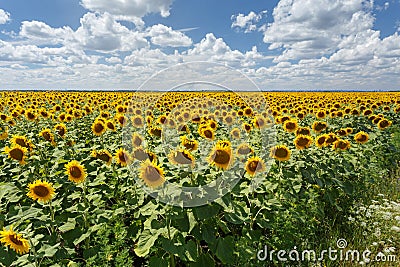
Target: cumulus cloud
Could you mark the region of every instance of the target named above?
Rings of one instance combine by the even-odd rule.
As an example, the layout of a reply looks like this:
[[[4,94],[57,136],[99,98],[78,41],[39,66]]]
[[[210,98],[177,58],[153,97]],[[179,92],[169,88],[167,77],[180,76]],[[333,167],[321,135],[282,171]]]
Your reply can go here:
[[[10,13],[7,12],[2,9],[0,9],[0,24],[4,24],[8,22],[10,19]]]
[[[113,15],[119,16],[120,19],[124,19],[128,20],[137,18],[141,18],[147,14],[152,13],[160,13],[164,18],[170,15],[169,11],[173,0],[120,0],[116,1],[102,0],[82,0],[81,3],[83,7],[92,11],[101,12],[107,12]]]
[[[237,15],[232,15],[231,18],[232,21],[231,28],[235,28],[236,27],[242,29],[247,33],[248,32],[254,31],[258,28],[256,24],[262,19],[263,15],[267,13],[267,11],[263,11],[257,14],[255,12],[251,11],[248,15],[245,15],[240,13]]]
[[[154,44],[161,46],[180,47],[184,47],[191,46],[192,44],[192,40],[187,36],[181,32],[180,31],[176,31],[171,28],[161,24],[151,26],[148,30],[148,36],[151,37],[151,42]]]
[[[350,1],[348,0],[320,0],[316,1],[312,0],[281,0],[273,11],[273,15],[274,21],[265,27],[264,36],[264,42],[269,44],[269,49],[283,48],[285,52],[274,60],[277,62],[282,61],[319,57],[334,52],[337,46],[342,40],[342,38],[372,28],[374,22],[374,18],[371,12],[373,3],[369,1],[359,0]]]

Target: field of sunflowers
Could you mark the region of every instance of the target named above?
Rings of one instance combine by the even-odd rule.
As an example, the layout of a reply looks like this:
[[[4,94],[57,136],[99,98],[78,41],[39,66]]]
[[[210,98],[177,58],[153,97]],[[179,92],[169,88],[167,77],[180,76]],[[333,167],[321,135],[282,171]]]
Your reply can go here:
[[[266,246],[272,249],[323,249],[335,244],[338,238],[347,239],[348,247],[394,254],[400,261],[400,184],[398,166],[400,158],[400,92],[318,92],[252,92],[244,93],[222,92],[71,92],[54,91],[38,92],[0,91],[0,266],[276,266],[285,265],[275,258],[268,262],[261,262],[256,253]],[[376,238],[365,230],[356,233],[363,216],[362,212],[355,213],[356,207],[367,207],[383,195],[386,215],[377,225],[382,225]],[[337,261],[309,258],[307,262],[291,261],[298,266],[343,266]]]

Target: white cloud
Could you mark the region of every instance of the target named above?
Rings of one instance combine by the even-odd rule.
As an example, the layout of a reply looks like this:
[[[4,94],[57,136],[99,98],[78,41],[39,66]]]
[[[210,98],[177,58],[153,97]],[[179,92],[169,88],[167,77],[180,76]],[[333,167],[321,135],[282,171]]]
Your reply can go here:
[[[120,63],[123,61],[118,57],[109,57],[111,58],[106,58],[105,61],[112,64]]]
[[[361,0],[321,0],[317,1],[313,0],[281,0],[275,8],[273,12],[274,21],[270,24],[265,26],[264,35],[264,42],[269,44],[269,49],[283,48],[284,52],[274,60],[275,62],[308,58],[320,57],[331,53],[335,51],[337,46],[341,41],[343,37],[356,34],[369,29],[373,26],[374,18],[371,12],[372,6],[372,2]]]
[[[251,11],[248,15],[245,15],[240,13],[237,15],[232,15],[231,18],[233,21],[231,25],[231,28],[237,27],[245,30],[246,34],[248,32],[255,31],[257,28],[256,22],[257,24],[262,18],[265,13],[266,15],[266,11],[263,11],[257,14],[255,12]]]
[[[87,9],[98,12],[107,12],[113,15],[119,16],[120,19],[130,20],[132,18],[134,19],[141,18],[147,14],[152,13],[160,13],[164,18],[170,15],[169,11],[173,0],[120,0],[116,1],[104,0],[82,0],[81,4]]]
[[[0,24],[4,24],[8,22],[10,19],[10,13],[7,12],[2,9],[0,9]]]
[[[192,44],[192,40],[187,36],[181,32],[179,31],[175,31],[170,27],[160,24],[159,24],[151,26],[148,30],[148,36],[151,37],[151,42],[154,44],[161,46],[180,47],[191,46]]]
[[[120,51],[128,51],[148,46],[148,42],[145,37],[145,33],[130,30],[116,21],[109,13],[97,14],[88,12],[80,20],[80,25],[75,32],[69,27],[57,28],[53,28],[43,22],[35,21],[23,21],[21,27],[20,36],[27,39],[31,43],[40,45],[59,44],[77,49],[103,52]]]

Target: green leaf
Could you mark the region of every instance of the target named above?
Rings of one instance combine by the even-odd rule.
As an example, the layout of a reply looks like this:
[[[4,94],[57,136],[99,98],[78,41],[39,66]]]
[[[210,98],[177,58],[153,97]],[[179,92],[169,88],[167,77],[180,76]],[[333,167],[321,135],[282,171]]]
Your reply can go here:
[[[221,206],[213,204],[215,205],[209,205],[193,208],[193,212],[197,220],[205,219],[213,217],[219,213],[220,207]]]
[[[149,231],[151,230],[144,230],[141,234],[138,241],[136,248],[134,250],[137,256],[142,257],[144,257],[148,255],[152,246],[153,246],[156,240],[157,240],[160,233],[157,232],[153,234]]]
[[[75,246],[82,242],[83,241],[91,235],[91,232],[88,232],[83,234],[79,237],[81,238],[79,238],[72,243],[75,245]]]
[[[60,225],[59,230],[62,232],[66,232],[71,230],[75,228],[76,224],[76,222],[74,218],[68,218],[68,221],[61,226]]]
[[[214,261],[210,255],[208,254],[201,254],[197,261],[194,263],[190,263],[189,267],[202,267],[206,266],[209,267],[213,267],[215,266]]]
[[[149,260],[149,265],[147,266],[152,267],[163,267],[168,266],[168,261],[162,258],[155,257],[151,257]]]
[[[235,245],[234,243],[234,239],[232,236],[228,236],[224,238],[221,238],[223,237],[218,238],[215,246],[215,255],[220,259],[223,264],[233,264],[234,258],[234,249]]]

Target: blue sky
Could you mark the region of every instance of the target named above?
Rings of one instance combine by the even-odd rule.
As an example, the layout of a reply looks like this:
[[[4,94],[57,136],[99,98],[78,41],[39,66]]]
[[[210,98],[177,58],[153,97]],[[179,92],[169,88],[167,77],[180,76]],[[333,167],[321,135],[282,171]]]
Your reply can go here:
[[[400,80],[400,0],[377,1],[353,0],[283,0],[279,1],[211,0],[120,0],[116,1],[100,0],[0,0],[0,87],[9,89],[28,88],[53,89],[71,88],[76,89],[111,89],[115,88],[134,89],[158,71],[182,63],[201,61],[225,65],[244,73],[262,89],[398,89]],[[171,80],[179,79],[178,73]]]

